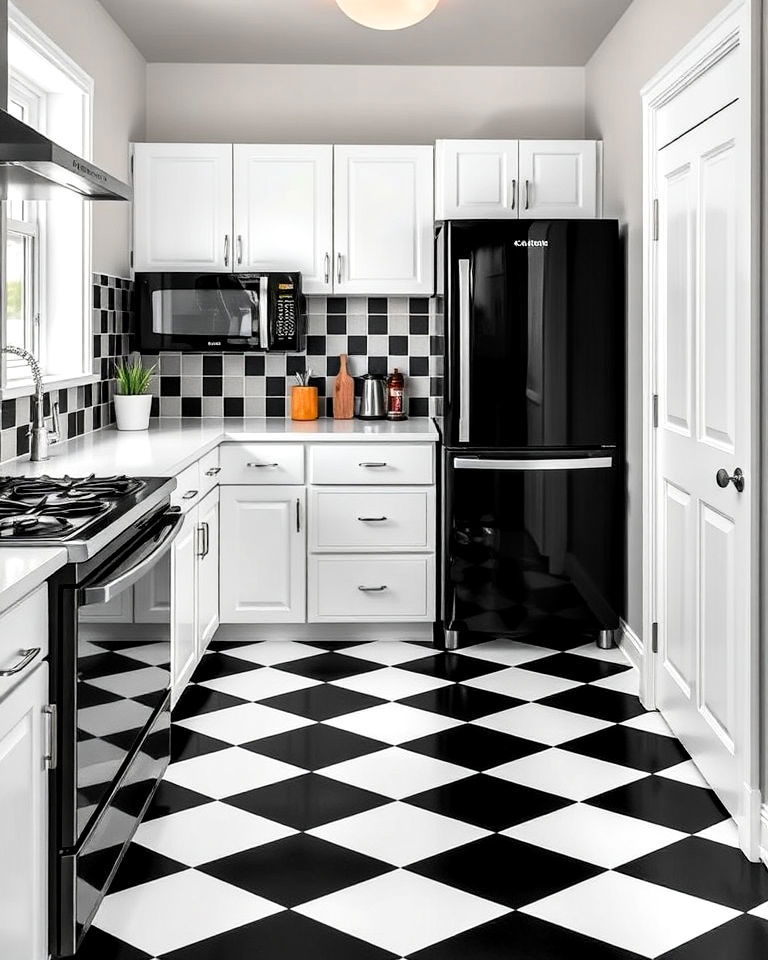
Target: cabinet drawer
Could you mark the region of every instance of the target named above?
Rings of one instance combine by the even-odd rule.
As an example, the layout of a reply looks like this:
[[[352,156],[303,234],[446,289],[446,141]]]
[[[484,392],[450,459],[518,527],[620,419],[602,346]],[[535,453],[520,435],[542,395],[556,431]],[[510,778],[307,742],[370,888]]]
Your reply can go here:
[[[209,492],[219,483],[221,471],[219,459],[219,452],[218,448],[209,453],[199,461],[199,471],[201,491],[201,496],[205,496]]]
[[[354,485],[405,485],[432,484],[434,475],[434,449],[432,445],[378,444],[330,444],[310,447],[310,482],[315,484]]]
[[[199,463],[196,462],[177,475],[177,486],[171,497],[171,506],[178,506],[185,512],[192,507],[197,505],[202,496],[200,478]]]
[[[355,488],[314,489],[311,494],[310,515],[310,550],[317,552],[362,552],[375,551],[408,552],[431,552],[434,548],[435,516],[435,490],[431,487],[394,489],[383,487],[362,490]]]
[[[434,556],[352,556],[314,556],[309,559],[309,622],[424,622],[434,620],[435,599]]]
[[[245,444],[237,443],[221,445],[220,452],[221,473],[219,477],[220,483],[230,485],[300,485],[304,483],[304,447],[299,444]]]
[[[24,660],[28,660],[28,666],[7,677],[0,677],[0,700],[35,669],[48,654],[49,645],[48,634],[48,614],[47,585],[42,585],[29,595],[17,603],[0,616],[0,670],[9,670],[18,667]],[[32,658],[32,650],[40,650]]]

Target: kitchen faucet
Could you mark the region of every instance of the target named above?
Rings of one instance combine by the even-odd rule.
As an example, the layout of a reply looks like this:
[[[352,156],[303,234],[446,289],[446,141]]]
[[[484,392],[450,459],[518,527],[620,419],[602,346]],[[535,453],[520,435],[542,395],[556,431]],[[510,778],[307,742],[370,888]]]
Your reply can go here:
[[[7,345],[0,348],[0,352],[12,354],[21,358],[30,366],[35,387],[35,395],[32,399],[32,419],[29,432],[30,440],[30,461],[35,462],[47,460],[49,456],[49,445],[58,442],[60,436],[58,403],[53,403],[51,408],[53,428],[50,432],[45,424],[44,405],[44,390],[42,376],[38,362],[32,354],[23,348]]]

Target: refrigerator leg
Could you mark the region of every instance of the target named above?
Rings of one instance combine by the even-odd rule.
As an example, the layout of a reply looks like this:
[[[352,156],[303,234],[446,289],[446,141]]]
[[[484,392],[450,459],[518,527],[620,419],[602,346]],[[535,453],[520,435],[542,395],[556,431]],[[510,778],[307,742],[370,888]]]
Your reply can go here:
[[[615,631],[611,630],[601,630],[598,636],[597,643],[597,647],[602,650],[608,650],[616,648],[617,644],[615,638]]]
[[[457,631],[445,630],[445,649],[448,651],[456,651],[459,646],[459,635]]]

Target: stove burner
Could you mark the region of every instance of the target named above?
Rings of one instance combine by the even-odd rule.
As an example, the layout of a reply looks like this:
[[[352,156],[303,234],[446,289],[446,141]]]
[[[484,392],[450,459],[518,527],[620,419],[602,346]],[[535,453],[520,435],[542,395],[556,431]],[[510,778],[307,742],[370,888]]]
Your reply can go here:
[[[55,478],[45,475],[38,478],[24,478],[19,480],[7,479],[1,488],[2,492],[15,498],[22,498],[45,495],[59,495],[72,500],[97,496],[101,498],[116,500],[137,492],[145,486],[143,481],[123,476],[116,476],[105,478],[98,478],[93,474],[88,477],[79,479],[66,476],[62,478]]]
[[[60,502],[44,503],[38,506],[37,511],[41,516],[75,517],[86,516],[95,516],[109,509],[109,505],[106,501],[90,498],[77,499],[72,502]]]
[[[59,535],[67,532],[72,528],[72,524],[64,518],[52,516],[40,516],[25,514],[0,518],[0,538],[18,536],[46,537]]]

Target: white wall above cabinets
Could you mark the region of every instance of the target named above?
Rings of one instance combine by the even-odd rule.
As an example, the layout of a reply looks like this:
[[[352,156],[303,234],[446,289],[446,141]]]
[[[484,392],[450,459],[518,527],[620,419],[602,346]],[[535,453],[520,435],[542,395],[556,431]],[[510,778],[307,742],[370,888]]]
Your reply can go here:
[[[436,216],[438,220],[461,219],[587,219],[601,216],[601,195],[600,144],[595,141],[530,141],[444,140],[437,143],[436,158]]]

